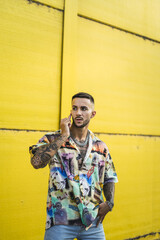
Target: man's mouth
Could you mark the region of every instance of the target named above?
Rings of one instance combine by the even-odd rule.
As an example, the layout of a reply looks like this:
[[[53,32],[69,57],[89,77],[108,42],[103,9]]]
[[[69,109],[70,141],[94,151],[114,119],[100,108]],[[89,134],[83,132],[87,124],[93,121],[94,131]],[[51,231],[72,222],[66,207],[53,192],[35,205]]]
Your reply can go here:
[[[75,118],[76,121],[83,121],[83,118]]]
[[[75,118],[75,120],[83,120],[83,118]]]

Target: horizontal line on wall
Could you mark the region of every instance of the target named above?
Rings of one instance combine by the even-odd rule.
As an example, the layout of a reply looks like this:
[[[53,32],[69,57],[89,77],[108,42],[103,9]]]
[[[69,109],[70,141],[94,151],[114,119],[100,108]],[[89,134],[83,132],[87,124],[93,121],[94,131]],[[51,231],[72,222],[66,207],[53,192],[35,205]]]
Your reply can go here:
[[[6,128],[0,128],[1,131],[15,131],[22,132],[20,131],[31,132],[51,132],[56,130],[49,130],[51,131],[47,130],[43,130],[29,129],[20,129]]]
[[[156,135],[146,134],[141,134],[127,133],[112,133],[98,132],[93,132],[97,135],[99,134],[110,135],[118,135],[127,136],[131,136],[146,137],[160,137],[160,135]]]
[[[155,39],[150,38],[146,36],[136,33],[133,32],[119,27],[113,25],[108,23],[103,22],[103,21],[88,17],[84,15],[80,14],[78,14],[78,17],[80,17],[94,22],[105,25],[112,28],[113,29],[114,29],[125,32],[126,33],[128,33],[143,39],[144,40],[148,40],[152,42],[160,44],[160,41],[159,41]]]
[[[157,235],[155,234],[160,234],[160,232],[153,232],[143,235],[132,238],[126,239],[124,240],[135,240],[143,238],[150,236]],[[156,240],[156,239],[155,238],[155,240]],[[157,240],[158,240],[158,239],[157,238]]]
[[[59,8],[57,8],[47,4],[34,0],[26,0],[29,4],[33,4],[31,3],[38,5],[38,6],[42,6],[56,10],[63,12],[65,10],[63,10]]]
[[[153,135],[141,134],[125,133],[113,133],[97,132],[93,132],[97,135],[103,134],[106,135],[110,135],[117,136],[115,135],[124,136],[131,136],[146,137],[155,137],[159,138],[160,136],[160,135]],[[22,132],[20,131],[31,132],[53,132],[57,130],[40,130],[36,129],[38,130],[34,129],[22,129],[6,128],[0,128],[1,131],[15,131]]]

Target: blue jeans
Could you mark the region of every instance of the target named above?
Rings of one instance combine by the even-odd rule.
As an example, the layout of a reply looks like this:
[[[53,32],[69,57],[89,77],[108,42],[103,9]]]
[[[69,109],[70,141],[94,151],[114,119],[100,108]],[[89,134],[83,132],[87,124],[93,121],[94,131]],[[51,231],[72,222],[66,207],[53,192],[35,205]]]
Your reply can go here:
[[[92,226],[87,231],[81,226],[63,225],[56,225],[46,230],[44,240],[72,240],[75,238],[77,238],[79,240],[105,240],[105,236],[103,228],[103,225],[100,223],[98,227],[96,227],[96,222],[94,222]]]

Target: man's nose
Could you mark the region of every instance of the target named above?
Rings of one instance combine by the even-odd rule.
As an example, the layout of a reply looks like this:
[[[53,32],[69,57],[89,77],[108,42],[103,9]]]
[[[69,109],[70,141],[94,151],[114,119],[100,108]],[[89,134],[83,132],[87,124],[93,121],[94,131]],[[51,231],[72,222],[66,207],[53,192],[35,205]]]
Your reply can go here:
[[[81,115],[81,110],[79,109],[77,109],[76,115],[79,115],[77,116]]]

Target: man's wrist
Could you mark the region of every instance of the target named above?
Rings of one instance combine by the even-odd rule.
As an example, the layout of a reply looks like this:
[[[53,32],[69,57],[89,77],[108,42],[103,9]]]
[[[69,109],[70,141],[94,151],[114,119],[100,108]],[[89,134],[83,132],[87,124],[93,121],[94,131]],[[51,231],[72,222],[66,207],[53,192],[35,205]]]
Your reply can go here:
[[[70,132],[69,134],[67,133],[63,133],[62,131],[61,136],[63,140],[68,140],[66,139],[70,136]]]
[[[111,212],[114,206],[114,204],[112,202],[108,201],[105,202],[108,204],[110,210]]]

